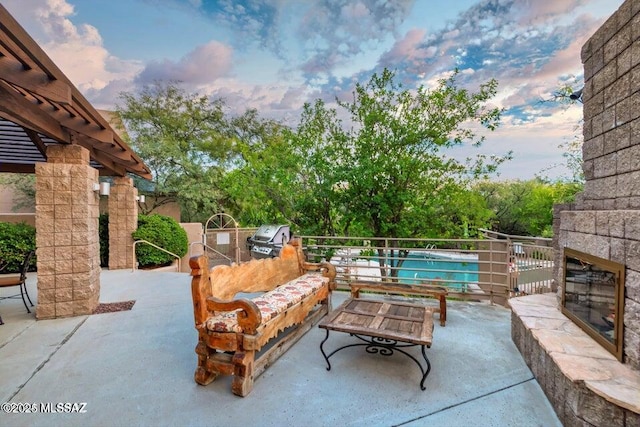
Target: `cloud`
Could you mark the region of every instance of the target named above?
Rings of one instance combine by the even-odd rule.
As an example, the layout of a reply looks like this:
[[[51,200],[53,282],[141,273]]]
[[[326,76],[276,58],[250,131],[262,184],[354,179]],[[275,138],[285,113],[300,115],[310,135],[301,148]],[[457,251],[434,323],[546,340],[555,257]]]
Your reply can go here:
[[[280,101],[269,104],[271,108],[277,110],[292,110],[296,109],[301,108],[305,100],[306,86],[290,87],[283,95]]]
[[[11,0],[4,2],[9,10],[18,12],[18,16],[30,21],[33,26],[45,41],[39,44],[54,62],[77,87],[82,92],[101,89],[105,87],[112,81],[122,79],[131,79],[143,67],[139,61],[122,59],[112,55],[104,48],[102,38],[98,30],[93,26],[87,24],[75,25],[70,18],[75,15],[74,7],[65,0],[32,1],[28,0]]]
[[[242,50],[254,44],[267,49],[279,55],[283,53],[281,38],[280,27],[283,23],[281,19],[281,12],[284,6],[284,2],[280,0],[231,0],[209,1],[191,0],[192,5],[202,14],[213,20],[217,26],[222,26],[234,34],[230,42],[236,50]],[[171,0],[180,5],[182,0]]]
[[[133,93],[137,89],[134,83],[131,79],[117,79],[115,80],[111,80],[107,85],[100,89],[89,89],[84,92],[85,97],[91,102],[94,107],[105,110],[113,110],[115,106],[122,103],[120,97],[123,92]]]
[[[515,0],[512,7],[517,11],[518,19],[518,23],[522,25],[536,25],[550,20],[554,20],[561,16],[574,10],[579,6],[586,2],[583,0],[564,0],[542,1],[520,0]]]
[[[150,83],[156,80],[171,80],[180,81],[190,85],[200,85],[212,82],[221,77],[227,76],[232,69],[233,49],[226,45],[217,41],[212,41],[206,44],[198,46],[193,50],[175,62],[168,59],[150,62],[138,76],[135,81],[142,83]]]
[[[414,65],[418,65],[435,56],[438,50],[436,46],[426,46],[424,42],[426,30],[420,29],[410,29],[403,38],[396,41],[392,48],[382,55],[378,64],[384,67],[393,68],[397,63],[405,61]]]
[[[335,66],[345,63],[353,56],[361,53],[385,40],[388,36],[396,34],[399,26],[407,18],[414,1],[404,0],[389,2],[383,2],[375,0],[360,0],[356,2],[345,0],[324,0],[317,2],[313,2],[302,18],[297,31],[299,37],[307,55],[307,59],[302,68],[307,75],[317,72],[323,72],[330,73]]]

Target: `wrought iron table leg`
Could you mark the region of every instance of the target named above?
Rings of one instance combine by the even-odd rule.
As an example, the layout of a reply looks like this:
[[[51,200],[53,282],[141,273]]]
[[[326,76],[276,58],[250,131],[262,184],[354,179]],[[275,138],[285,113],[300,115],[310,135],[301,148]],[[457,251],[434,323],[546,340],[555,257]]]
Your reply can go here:
[[[329,357],[325,354],[323,347],[324,343],[328,340],[329,336],[329,329],[326,329],[326,335],[325,339],[321,342],[320,347],[321,352],[328,366],[327,367],[327,371],[329,371],[331,370],[331,366],[329,361]]]
[[[421,390],[426,390],[424,383],[431,369],[431,365],[426,353],[424,345],[421,345],[421,351],[427,367],[425,370],[419,361],[412,355],[400,348],[417,346],[417,344],[401,344],[394,340],[390,340],[382,338],[370,337],[364,338],[357,334],[349,334],[365,342],[345,345],[336,349],[327,355],[323,348],[324,343],[328,340],[330,330],[326,329],[326,338],[321,342],[320,347],[322,353],[328,366],[326,370],[330,371],[331,369],[329,358],[337,352],[350,347],[365,346],[365,351],[369,353],[374,353],[386,356],[394,355],[394,351],[398,351],[413,360],[418,366],[422,375],[420,385]]]
[[[423,369],[424,373],[420,384],[421,390],[425,390],[424,383],[431,369],[431,365],[429,360],[426,354],[425,347],[423,344],[421,347],[422,354],[424,358],[427,365],[427,368],[425,373]],[[421,369],[422,371],[422,366]]]

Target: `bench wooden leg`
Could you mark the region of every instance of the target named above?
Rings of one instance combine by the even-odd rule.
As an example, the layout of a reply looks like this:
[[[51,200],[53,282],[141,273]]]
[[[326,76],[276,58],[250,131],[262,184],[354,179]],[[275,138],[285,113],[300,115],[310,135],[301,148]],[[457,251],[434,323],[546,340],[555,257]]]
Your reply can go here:
[[[255,351],[239,351],[234,354],[232,360],[234,367],[234,377],[232,383],[232,392],[237,395],[243,397],[247,395],[252,391],[254,380],[254,369]]]
[[[444,327],[446,322],[446,299],[444,295],[440,295],[439,297],[440,315],[439,314],[440,320],[440,325]]]
[[[195,382],[201,385],[205,386],[209,384],[216,379],[219,373],[210,371],[208,367],[208,362],[210,357],[215,351],[208,348],[203,342],[199,342],[196,347],[195,351],[198,356],[198,365],[195,372],[194,377]]]

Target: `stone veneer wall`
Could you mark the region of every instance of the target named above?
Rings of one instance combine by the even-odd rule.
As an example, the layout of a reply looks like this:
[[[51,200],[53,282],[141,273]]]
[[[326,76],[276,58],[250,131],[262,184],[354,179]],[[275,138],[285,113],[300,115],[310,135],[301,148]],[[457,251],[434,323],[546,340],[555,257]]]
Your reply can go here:
[[[133,268],[133,241],[132,233],[137,229],[138,213],[138,206],[136,200],[137,190],[133,185],[133,179],[126,177],[115,177],[113,182],[108,200],[109,224],[109,269],[120,269]]]
[[[93,184],[98,182],[98,171],[89,166],[89,152],[85,148],[75,145],[56,145],[47,147],[48,163],[36,163],[36,229],[38,302],[36,313],[38,319],[52,318],[91,314],[98,304],[100,289],[100,270],[98,228],[98,196],[93,189]]]
[[[584,191],[572,205],[556,206],[554,227],[556,255],[555,281],[562,286],[562,248],[566,246],[626,265],[624,329],[624,362],[635,370],[640,370],[640,0],[626,0],[620,7],[587,42],[582,48],[582,60],[584,64],[585,84],[583,93],[584,111],[584,125],[583,166],[586,182]]]

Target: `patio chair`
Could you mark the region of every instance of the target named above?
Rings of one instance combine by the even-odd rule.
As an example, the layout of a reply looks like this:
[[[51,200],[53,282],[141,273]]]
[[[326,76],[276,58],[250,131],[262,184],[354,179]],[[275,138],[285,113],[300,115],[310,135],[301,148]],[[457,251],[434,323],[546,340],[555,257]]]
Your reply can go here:
[[[35,251],[31,251],[26,254],[22,265],[20,274],[8,275],[5,277],[0,276],[0,289],[6,287],[19,286],[20,290],[20,294],[13,295],[4,297],[0,297],[0,300],[21,297],[26,309],[28,313],[31,313],[27,301],[27,299],[33,308],[33,304],[28,294],[26,286],[26,274],[32,257]],[[0,325],[4,324],[0,315]]]

